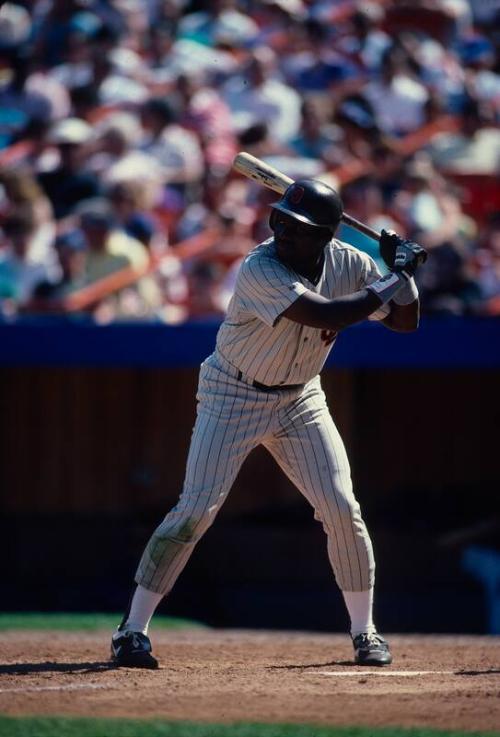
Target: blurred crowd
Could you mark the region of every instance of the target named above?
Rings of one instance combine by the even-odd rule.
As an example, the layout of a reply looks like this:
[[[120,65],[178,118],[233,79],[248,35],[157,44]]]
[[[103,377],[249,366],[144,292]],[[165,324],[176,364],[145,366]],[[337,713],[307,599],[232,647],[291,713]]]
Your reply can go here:
[[[418,276],[424,314],[500,314],[500,197],[498,183],[500,155],[500,0],[168,0],[16,0],[0,7],[0,314],[4,320],[19,315],[44,314],[92,318],[101,323],[117,320],[157,320],[169,323],[220,317],[228,305],[240,261],[255,243],[269,237],[268,205],[279,196],[234,172],[231,166],[236,152],[245,150],[277,167],[292,178],[308,176],[324,179],[340,192],[347,212],[378,230],[389,227],[427,247],[432,254]],[[338,237],[370,253],[380,264],[377,243],[343,224]]]

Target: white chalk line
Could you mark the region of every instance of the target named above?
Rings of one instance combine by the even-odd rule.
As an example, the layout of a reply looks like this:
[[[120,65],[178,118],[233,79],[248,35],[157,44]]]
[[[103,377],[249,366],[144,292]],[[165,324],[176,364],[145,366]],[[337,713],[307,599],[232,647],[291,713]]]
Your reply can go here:
[[[339,677],[354,677],[359,678],[368,675],[387,677],[417,677],[425,675],[459,675],[461,674],[451,670],[434,670],[412,671],[400,671],[380,669],[376,670],[363,670],[357,671],[317,671],[314,675],[319,675]],[[312,672],[308,674],[313,675]]]
[[[32,686],[8,688],[0,688],[0,694],[9,693],[22,693],[31,692],[54,691],[66,691],[89,690],[93,690],[117,688],[117,686],[115,686],[104,684],[65,684],[67,685],[43,686]]]

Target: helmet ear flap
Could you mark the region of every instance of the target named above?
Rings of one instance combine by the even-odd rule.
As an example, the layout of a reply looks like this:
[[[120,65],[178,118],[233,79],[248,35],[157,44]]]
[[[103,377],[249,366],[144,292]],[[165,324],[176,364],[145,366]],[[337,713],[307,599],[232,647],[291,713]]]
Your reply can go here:
[[[276,210],[272,208],[270,214],[269,221],[269,225],[270,229],[274,232],[274,228],[276,223],[277,218],[277,214]]]

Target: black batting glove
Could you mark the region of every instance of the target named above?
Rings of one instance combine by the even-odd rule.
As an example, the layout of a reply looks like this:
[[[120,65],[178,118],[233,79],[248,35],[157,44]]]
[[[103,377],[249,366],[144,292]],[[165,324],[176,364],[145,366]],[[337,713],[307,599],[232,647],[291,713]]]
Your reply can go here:
[[[390,231],[382,230],[379,240],[379,251],[387,267],[392,270],[394,265],[395,255],[396,249],[401,239],[394,231]]]
[[[416,243],[405,239],[393,232],[383,230],[380,239],[380,250],[387,264],[393,272],[401,275],[408,280],[413,277],[419,265],[425,262],[427,258],[427,251],[422,247]]]
[[[413,277],[418,267],[426,261],[427,257],[427,251],[419,245],[411,241],[403,240],[396,249],[393,271],[400,274],[409,280]]]

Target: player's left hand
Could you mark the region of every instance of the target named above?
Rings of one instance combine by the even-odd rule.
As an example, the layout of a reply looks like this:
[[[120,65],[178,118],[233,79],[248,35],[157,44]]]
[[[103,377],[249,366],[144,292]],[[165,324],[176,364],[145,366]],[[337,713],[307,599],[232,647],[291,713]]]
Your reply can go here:
[[[419,265],[425,262],[427,258],[427,251],[417,243],[405,239],[395,233],[396,232],[382,230],[379,244],[382,257],[391,270],[409,279],[414,275]]]

